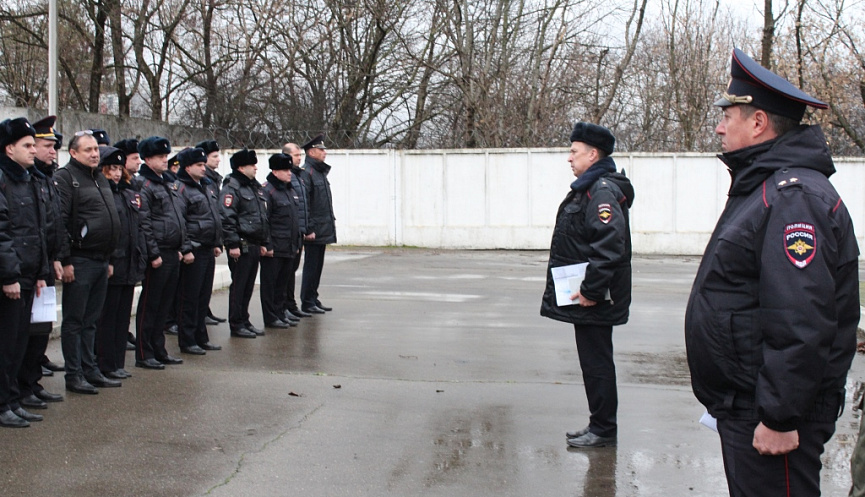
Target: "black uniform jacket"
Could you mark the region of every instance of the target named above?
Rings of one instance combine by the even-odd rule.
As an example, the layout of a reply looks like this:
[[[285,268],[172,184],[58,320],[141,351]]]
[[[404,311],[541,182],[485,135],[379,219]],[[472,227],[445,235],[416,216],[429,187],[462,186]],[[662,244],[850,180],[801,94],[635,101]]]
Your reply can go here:
[[[53,176],[56,164],[48,164],[36,159],[34,164],[37,171],[32,176],[40,181],[43,192],[47,199],[46,218],[46,237],[49,262],[57,260],[60,253],[68,253],[68,237],[63,223],[61,199]]]
[[[168,180],[166,175],[160,176],[143,163],[135,180],[138,185],[142,200],[141,211],[141,228],[146,238],[148,263],[163,256],[162,252],[171,253],[173,258],[177,256],[173,253],[181,250],[187,242],[186,225],[182,212],[177,190],[178,186],[176,182]]]
[[[622,173],[606,172],[584,191],[571,190],[559,207],[551,244],[546,286],[541,307],[541,315],[560,321],[577,324],[596,325],[620,325],[628,321],[631,298],[631,258],[632,252],[628,210],[634,201],[634,190],[629,180]],[[580,291],[583,296],[598,303],[594,306],[583,307],[579,305],[557,306],[551,268],[585,262],[589,263]],[[611,164],[614,171],[616,167],[610,157],[598,161]],[[608,290],[610,298],[605,300]]]
[[[218,188],[206,175],[198,184],[191,178],[185,169],[181,169],[178,173],[179,186],[178,191],[186,224],[189,242],[182,252],[186,253],[197,248],[202,247],[210,249],[222,246],[222,229],[218,193]]]
[[[297,219],[299,229],[302,235],[308,234],[309,216],[309,211],[308,186],[306,183],[307,178],[303,169],[296,165],[292,165],[291,169],[292,173],[291,184],[295,194],[298,198],[297,207],[298,214]]]
[[[312,244],[329,244],[337,242],[335,223],[330,185],[327,176],[332,167],[325,163],[306,156],[305,169],[302,179],[307,186],[308,202],[308,217],[307,234],[315,233],[315,240],[304,242]]]
[[[267,206],[261,186],[257,180],[248,178],[240,172],[235,171],[226,177],[220,195],[221,220],[223,231],[225,249],[241,248],[247,244],[268,246]]]
[[[0,210],[0,283],[7,286],[18,282],[22,289],[28,290],[34,288],[36,281],[48,279],[49,275],[45,228],[46,224],[46,210],[50,208],[46,203],[46,197],[42,195],[40,183],[34,179],[30,173],[3,153],[0,153]]]
[[[62,253],[59,257],[63,265],[68,265],[68,256],[80,256],[100,260],[108,260],[116,245],[120,232],[120,224],[109,182],[98,168],[90,168],[73,159],[67,165],[56,172],[54,177],[60,196],[63,221],[69,241],[69,253]]]
[[[267,248],[274,251],[274,257],[293,257],[297,255],[301,247],[302,239],[298,224],[298,209],[299,197],[293,188],[293,182],[286,184],[271,173],[262,187],[267,203],[267,214],[270,232],[270,242]]]
[[[218,173],[215,169],[211,169],[210,167],[206,167],[206,176],[212,183],[215,189],[218,199],[223,181],[223,176]]]
[[[142,203],[141,194],[133,189],[129,182],[122,180],[117,184],[110,182],[116,209],[120,220],[120,235],[117,245],[110,259],[113,269],[113,275],[108,281],[109,285],[134,285],[143,279],[147,261],[147,251],[144,233],[140,228],[140,211]]]
[[[728,199],[701,261],[688,303],[685,321],[685,336],[693,389],[698,400],[717,418],[756,419],[778,432],[796,429],[799,421],[834,421],[843,402],[844,382],[856,348],[856,330],[859,319],[858,248],[849,213],[828,178],[835,170],[823,133],[818,126],[801,126],[779,138],[719,156],[731,170],[732,182]]]

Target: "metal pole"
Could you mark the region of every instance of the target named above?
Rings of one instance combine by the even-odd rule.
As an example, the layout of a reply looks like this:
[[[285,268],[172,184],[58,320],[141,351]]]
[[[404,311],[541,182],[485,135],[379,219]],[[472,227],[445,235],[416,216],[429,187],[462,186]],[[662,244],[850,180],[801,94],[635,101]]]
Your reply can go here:
[[[57,115],[58,105],[58,89],[57,85],[58,69],[58,43],[57,39],[58,29],[58,17],[57,0],[49,0],[49,27],[48,80],[48,115]]]

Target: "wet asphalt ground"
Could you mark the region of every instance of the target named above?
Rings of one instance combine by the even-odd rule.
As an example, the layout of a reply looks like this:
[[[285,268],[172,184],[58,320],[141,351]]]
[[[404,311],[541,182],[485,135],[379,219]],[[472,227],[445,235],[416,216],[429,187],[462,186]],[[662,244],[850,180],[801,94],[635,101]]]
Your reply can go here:
[[[257,340],[230,338],[227,324],[209,327],[212,341],[225,347],[201,357],[182,355],[186,363],[159,372],[134,368],[132,352],[127,355],[127,368],[135,375],[120,388],[102,389],[97,397],[65,393],[62,374],[43,380],[47,390],[66,394],[66,400],[40,412],[47,419],[26,429],[0,429],[0,488],[3,495],[126,496],[428,496],[718,496],[727,494],[717,435],[697,422],[703,410],[690,392],[683,337],[683,314],[698,258],[635,258],[631,321],[614,332],[620,401],[618,448],[568,449],[563,432],[586,425],[588,414],[571,327],[538,316],[546,266],[546,252],[329,248],[321,288],[321,300],[335,311],[307,319],[289,330],[270,330]],[[847,408],[824,455],[823,496],[847,496],[850,457],[858,422]],[[214,294],[213,307],[218,315],[227,316],[227,291]],[[862,356],[856,356],[849,381],[865,378]],[[251,306],[254,325],[262,325],[257,291]],[[52,340],[48,356],[60,361],[59,340]],[[180,356],[175,337],[168,337],[169,352]]]

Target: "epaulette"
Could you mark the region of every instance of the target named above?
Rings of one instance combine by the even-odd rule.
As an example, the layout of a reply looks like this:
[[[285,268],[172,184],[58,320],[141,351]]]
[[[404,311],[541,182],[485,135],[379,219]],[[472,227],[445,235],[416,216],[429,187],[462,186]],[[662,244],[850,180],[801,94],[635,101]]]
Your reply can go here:
[[[773,175],[773,181],[777,190],[779,190],[795,186],[802,186],[807,179],[807,173],[802,175],[803,169],[793,168],[795,169],[785,168],[775,172]]]

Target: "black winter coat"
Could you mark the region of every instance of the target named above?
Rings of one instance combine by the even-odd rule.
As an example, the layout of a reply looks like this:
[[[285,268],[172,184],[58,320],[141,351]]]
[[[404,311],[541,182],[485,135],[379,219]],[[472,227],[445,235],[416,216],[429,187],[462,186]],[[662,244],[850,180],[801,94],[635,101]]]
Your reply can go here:
[[[63,222],[62,213],[62,206],[59,192],[55,183],[53,176],[56,164],[47,164],[37,159],[34,164],[38,172],[33,174],[34,178],[39,179],[42,185],[43,193],[46,197],[49,206],[46,212],[46,226],[47,248],[49,263],[59,259],[58,255],[69,252],[69,242]]]
[[[329,244],[337,242],[335,222],[330,184],[327,178],[331,166],[307,156],[305,163],[305,168],[303,180],[307,186],[308,200],[308,217],[307,234],[315,233],[315,240],[304,242],[311,244]]]
[[[306,176],[303,169],[296,165],[291,166],[292,173],[291,184],[295,194],[298,200],[297,205],[298,214],[297,219],[299,229],[302,235],[308,234],[309,216],[309,211],[308,186],[306,183]]]
[[[3,153],[0,153],[0,283],[7,286],[18,282],[22,289],[29,290],[35,287],[36,281],[48,279],[50,270],[48,261],[45,230],[47,203],[46,197],[42,195],[41,183],[36,181],[30,173]]]
[[[134,285],[143,279],[147,263],[147,251],[144,233],[140,228],[140,211],[142,202],[140,193],[136,192],[128,182],[122,180],[117,184],[110,182],[116,209],[120,220],[120,235],[117,246],[110,259],[110,263],[113,267],[113,275],[108,281],[108,285]]]
[[[551,244],[546,286],[541,307],[541,315],[556,320],[575,324],[598,325],[619,325],[627,322],[631,300],[631,258],[632,252],[628,210],[634,201],[634,190],[629,180],[622,173],[605,173],[584,191],[571,190],[559,207]],[[580,291],[586,298],[595,301],[597,305],[584,307],[579,305],[557,306],[551,268],[589,262]],[[610,157],[601,160],[616,167]],[[608,291],[610,298],[605,300]]]
[[[302,244],[302,239],[298,224],[298,210],[299,196],[293,188],[293,182],[287,184],[271,173],[262,187],[267,204],[267,213],[270,235],[270,242],[266,249],[274,251],[274,257],[293,257],[297,256]]]
[[[135,178],[142,199],[141,212],[141,228],[144,233],[146,241],[148,263],[163,256],[163,252],[170,253],[172,257],[177,257],[172,252],[179,252],[187,242],[186,225],[181,208],[177,183],[157,174],[144,163],[139,170],[139,176]]]
[[[73,159],[67,165],[56,172],[54,177],[60,196],[63,221],[69,242],[69,251],[59,255],[63,265],[67,265],[69,256],[80,256],[100,260],[108,260],[115,248],[120,232],[120,224],[109,182],[101,173],[99,169],[86,166]]]
[[[856,349],[856,330],[859,319],[858,248],[849,213],[828,178],[835,170],[823,133],[818,126],[801,126],[779,138],[718,157],[730,167],[732,182],[728,199],[698,269],[686,311],[685,336],[693,389],[697,398],[714,417],[758,420],[775,431],[791,431],[803,420],[834,422],[843,403],[845,379]]]
[[[257,180],[248,178],[241,173],[235,171],[228,175],[221,191],[220,196],[221,200],[220,204],[224,243],[227,250],[241,247],[248,244],[263,246],[268,246],[267,206],[261,186]]]
[[[189,243],[184,248],[183,253],[202,247],[210,249],[222,246],[222,232],[221,217],[219,205],[218,188],[206,175],[198,184],[191,178],[185,169],[181,169],[178,173],[179,186],[178,191],[182,209],[186,223],[187,234]]]
[[[220,193],[223,182],[223,176],[218,173],[215,169],[211,169],[210,167],[206,167],[206,176],[212,183],[215,188],[218,199]]]

